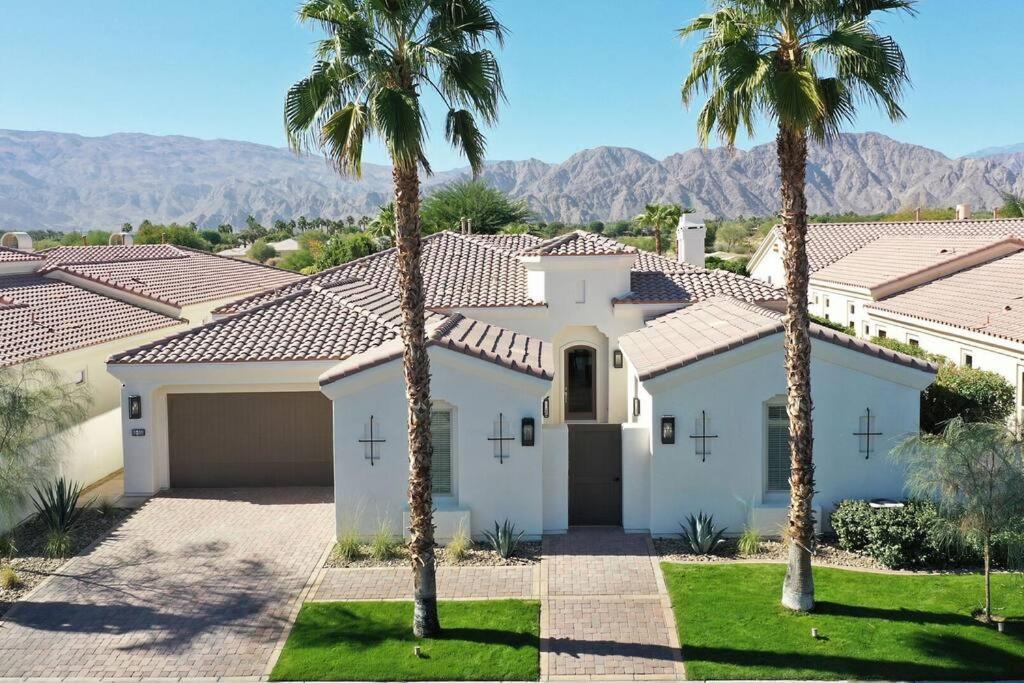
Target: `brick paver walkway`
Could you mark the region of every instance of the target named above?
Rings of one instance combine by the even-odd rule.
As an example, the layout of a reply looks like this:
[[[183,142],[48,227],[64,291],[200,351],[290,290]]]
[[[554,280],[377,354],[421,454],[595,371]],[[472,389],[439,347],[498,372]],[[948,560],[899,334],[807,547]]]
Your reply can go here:
[[[669,598],[648,536],[607,529],[579,529],[562,536],[544,537],[541,571],[542,605],[542,637],[541,674],[544,679],[666,680],[683,678],[682,660]]]
[[[0,621],[0,677],[172,677],[263,676],[297,602],[332,536],[333,514],[330,489],[276,489],[178,491],[151,499],[89,554],[75,559],[25,601],[17,605]]]
[[[477,566],[458,567],[444,566],[437,568],[437,588],[439,599],[466,599],[535,598],[539,596],[539,581],[540,571],[538,565],[524,566],[499,567]],[[325,569],[323,575],[319,580],[313,599],[320,601],[361,600],[409,600],[413,590],[411,571],[407,567],[395,568],[357,568],[347,569],[333,568]]]

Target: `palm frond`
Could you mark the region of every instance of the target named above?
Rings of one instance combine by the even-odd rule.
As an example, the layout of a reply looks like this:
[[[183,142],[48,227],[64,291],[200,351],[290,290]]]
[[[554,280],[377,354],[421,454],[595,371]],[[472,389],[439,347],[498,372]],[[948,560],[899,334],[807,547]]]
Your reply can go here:
[[[407,169],[416,167],[421,161],[425,133],[418,98],[397,88],[383,87],[373,93],[370,98],[370,114],[373,129],[379,132],[396,166]]]
[[[483,169],[486,138],[477,127],[471,112],[461,108],[461,110],[450,110],[447,117],[445,131],[446,137],[453,147],[463,153],[469,161],[475,178]]]

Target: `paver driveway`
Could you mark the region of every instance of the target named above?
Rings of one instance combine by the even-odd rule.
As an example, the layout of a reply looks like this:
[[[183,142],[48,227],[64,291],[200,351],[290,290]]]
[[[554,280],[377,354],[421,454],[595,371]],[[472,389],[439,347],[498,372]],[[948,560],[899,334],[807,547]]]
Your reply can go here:
[[[26,601],[18,605],[0,621],[0,676],[67,677],[127,677],[148,676],[202,677],[263,675],[296,602],[333,534],[332,490],[324,488],[280,488],[276,489],[180,490],[151,499],[88,555],[75,559]]]

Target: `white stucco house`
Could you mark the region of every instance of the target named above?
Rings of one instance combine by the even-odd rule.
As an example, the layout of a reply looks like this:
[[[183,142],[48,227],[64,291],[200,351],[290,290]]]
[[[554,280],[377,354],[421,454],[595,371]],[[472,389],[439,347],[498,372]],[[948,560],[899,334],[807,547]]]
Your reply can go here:
[[[40,362],[57,371],[68,382],[87,387],[89,398],[86,419],[62,440],[56,472],[86,486],[122,469],[121,414],[121,384],[105,370],[108,356],[207,321],[213,308],[244,295],[298,279],[295,274],[168,245],[129,245],[62,247],[36,252],[27,233],[4,234],[0,251],[0,367],[15,367],[28,362]],[[0,520],[0,529],[18,520]]]
[[[1016,389],[1017,418],[1024,421],[1024,286],[1024,219],[961,220],[817,224],[808,226],[808,254],[810,267],[809,306],[812,313],[852,327],[857,337],[889,337],[945,356],[955,363],[998,372]],[[783,244],[779,231],[774,229],[759,247],[748,265],[752,276],[766,282],[781,283]],[[970,215],[967,207],[960,207],[959,214]]]
[[[442,540],[461,524],[475,535],[507,518],[532,537],[578,525],[612,525],[659,534],[676,533],[684,516],[703,509],[736,534],[748,523],[777,534],[787,501],[788,426],[780,398],[785,393],[779,290],[756,280],[703,268],[703,225],[686,223],[679,231],[679,263],[591,233],[577,232],[545,240],[527,235],[489,236],[443,232],[424,238],[422,264],[427,295],[436,519]],[[407,481],[407,447],[395,251],[388,250],[217,309],[213,322],[111,357],[107,368],[122,384],[125,477],[128,493],[147,495],[168,488],[283,485],[333,485],[338,527],[371,533],[383,522],[403,529]],[[934,366],[842,334],[815,327],[813,357],[818,504],[823,514],[841,497],[902,497],[903,476],[886,455],[894,440],[917,429],[920,391],[933,380]]]

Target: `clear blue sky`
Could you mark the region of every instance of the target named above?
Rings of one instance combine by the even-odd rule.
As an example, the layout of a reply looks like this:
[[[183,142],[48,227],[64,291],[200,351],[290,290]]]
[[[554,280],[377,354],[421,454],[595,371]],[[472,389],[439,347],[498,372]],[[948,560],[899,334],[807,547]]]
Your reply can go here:
[[[235,139],[284,146],[280,112],[287,87],[307,72],[315,33],[294,21],[295,0],[183,0],[171,2],[140,0],[60,0],[48,3],[7,1],[0,24],[0,128],[65,131],[94,136],[123,131]],[[496,9],[511,33],[501,56],[509,102],[497,127],[489,132],[491,160],[535,158],[557,162],[584,148],[602,145],[632,146],[658,158],[695,146],[694,112],[682,109],[677,92],[689,61],[689,48],[681,46],[673,31],[707,6],[699,0],[496,0]],[[914,84],[905,101],[909,120],[893,126],[874,111],[865,111],[853,130],[873,130],[957,156],[983,147],[1024,142],[1024,53],[1020,33],[1024,15],[1023,0],[921,0],[916,19],[888,18],[882,28],[896,36],[906,51]],[[463,164],[443,143],[436,114],[431,154],[435,168],[444,169]],[[763,125],[756,139],[739,144],[744,147],[773,139],[770,127]],[[372,148],[367,161],[385,162],[383,150]]]

